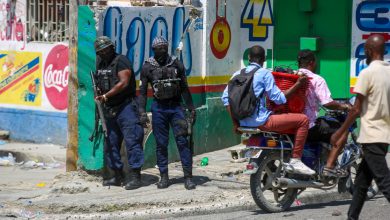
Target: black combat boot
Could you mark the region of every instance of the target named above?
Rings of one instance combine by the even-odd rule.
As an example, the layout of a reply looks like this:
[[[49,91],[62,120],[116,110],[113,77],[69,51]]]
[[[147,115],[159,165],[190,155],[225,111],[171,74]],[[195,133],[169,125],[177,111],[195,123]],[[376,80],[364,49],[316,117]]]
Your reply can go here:
[[[122,180],[123,180],[122,171],[118,170],[114,170],[114,175],[113,177],[109,179],[103,180],[103,186],[121,186]]]
[[[128,190],[133,190],[141,187],[142,186],[141,175],[141,168],[136,168],[134,169],[130,168],[129,171],[130,172],[129,175],[130,178],[128,180],[125,186],[125,189]]]
[[[169,179],[168,172],[166,173],[162,173],[160,174],[161,178],[159,182],[157,184],[157,188],[160,189],[168,188],[169,184]]]
[[[193,182],[192,177],[192,168],[184,168],[183,166],[184,178],[184,185],[187,190],[191,190],[196,188],[196,184]]]

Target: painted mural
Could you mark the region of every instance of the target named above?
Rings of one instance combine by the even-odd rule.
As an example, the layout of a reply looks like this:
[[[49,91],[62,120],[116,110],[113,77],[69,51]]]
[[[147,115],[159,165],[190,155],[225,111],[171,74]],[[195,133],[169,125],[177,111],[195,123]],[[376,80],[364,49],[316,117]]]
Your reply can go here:
[[[42,62],[42,54],[35,52],[2,51],[0,51],[0,103],[33,106],[41,106],[42,94],[41,90],[42,74],[41,76]]]
[[[248,64],[247,57],[248,48],[259,43],[272,55],[273,22],[272,11],[272,0],[251,0],[239,1],[214,0],[204,1],[203,10],[208,15],[206,20],[201,17],[196,19],[188,33],[184,33],[184,39],[183,50],[179,56],[185,65],[190,84],[193,92],[205,92],[209,91],[220,92],[232,74],[243,66]],[[98,35],[107,35],[115,42],[117,52],[127,56],[133,64],[133,68],[138,78],[144,61],[152,55],[151,42],[155,36],[161,35],[167,38],[170,43],[171,54],[174,54],[183,33],[190,22],[189,9],[185,7],[172,8],[160,7],[147,8],[143,7],[109,7],[99,19]],[[203,84],[203,88],[194,88]],[[241,10],[237,14],[237,8]],[[204,23],[209,25],[205,28]]]
[[[272,10],[272,4],[271,0],[247,0],[241,14],[240,27],[249,29],[248,36],[250,41],[266,41],[269,37],[270,27],[274,26],[273,25]]]
[[[0,0],[0,41],[11,43],[14,50],[24,50],[26,45],[26,0]]]
[[[385,60],[390,62],[390,1],[372,1],[354,0],[353,4],[352,31],[352,35],[351,70],[351,79],[350,81],[351,89],[355,86],[356,80],[361,70],[367,67],[364,52],[364,43],[367,38],[373,34],[376,33],[382,34],[387,41],[386,46],[387,47],[385,56]]]
[[[163,36],[169,41],[171,54],[175,55],[175,51],[178,46],[184,31],[190,23],[188,12],[184,7],[173,8],[157,7],[150,8],[140,7],[123,8],[115,7],[109,7],[102,15],[100,19],[98,34],[108,36],[113,40],[116,46],[116,52],[127,56],[132,63],[134,71],[138,78],[143,64],[146,59],[153,55],[151,48],[152,41],[157,36]],[[192,76],[201,74],[201,54],[202,30],[203,28],[202,19],[197,19],[194,26],[186,33],[184,33],[184,37],[183,48],[180,54],[176,54],[183,62],[186,70],[186,74]]]
[[[68,54],[68,47],[66,43],[49,43],[27,42],[26,29],[26,0],[0,0],[0,86],[0,103],[2,107],[13,109],[28,109],[41,111],[60,112],[65,113],[67,108],[68,79],[69,75]]]
[[[219,80],[213,80],[214,82],[226,84],[232,73],[249,64],[248,59],[248,54],[249,48],[255,45],[260,45],[266,49],[268,55],[272,60],[273,36],[273,0],[253,0],[235,1],[217,0],[215,1],[208,1],[207,12],[209,14],[207,23],[211,25],[211,30],[206,30],[209,37],[210,45],[210,52],[207,52],[208,62],[206,70],[210,77],[216,79],[215,75],[219,77]],[[236,13],[239,7],[241,13]],[[273,67],[266,64],[267,67]]]
[[[43,75],[45,91],[48,99],[50,103],[55,109],[59,110],[63,110],[67,109],[68,103],[68,90],[69,68],[68,56],[69,52],[67,45],[58,44],[52,48],[47,56]]]
[[[247,66],[249,64],[248,57],[249,48],[255,45],[260,45],[266,50],[267,54],[268,60],[272,60],[272,56],[273,42],[274,31],[273,26],[274,26],[273,9],[273,0],[247,0],[243,1],[241,7],[242,9],[240,18],[241,38],[241,49],[242,59],[243,65]],[[266,68],[272,68],[272,63],[266,63]]]
[[[26,15],[27,9],[26,0],[0,0],[0,130],[8,130],[11,134],[11,139],[15,140],[39,142],[53,143],[65,145],[67,134],[68,80],[69,76],[68,51],[67,43],[28,42],[29,38],[26,33]]]
[[[229,49],[231,41],[232,35],[229,23],[227,19],[226,18],[226,11],[227,5],[226,0],[216,0],[215,20],[210,34],[210,44],[211,50],[214,56],[219,59],[223,59],[226,55]]]
[[[68,55],[68,46],[64,44],[32,43],[27,43],[25,50],[0,50],[0,103],[2,107],[17,109],[28,109],[41,111],[60,112],[66,112],[68,104],[67,101],[69,72]],[[3,48],[7,46],[5,42],[0,42],[0,47]]]

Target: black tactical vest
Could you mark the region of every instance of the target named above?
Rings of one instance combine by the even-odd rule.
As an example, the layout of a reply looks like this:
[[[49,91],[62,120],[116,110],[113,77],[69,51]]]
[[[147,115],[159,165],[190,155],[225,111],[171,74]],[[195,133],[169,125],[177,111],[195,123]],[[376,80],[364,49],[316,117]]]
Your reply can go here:
[[[118,67],[117,69],[118,62],[122,55],[117,55],[109,65],[105,66],[99,65],[97,70],[96,77],[96,81],[97,85],[101,92],[101,94],[105,94],[109,91],[120,81],[118,75]],[[131,78],[130,78],[128,86],[120,93],[114,96],[109,98],[105,105],[110,106],[116,106],[121,104],[127,100],[134,98],[136,93],[136,89],[135,78],[134,74],[131,74]],[[122,57],[123,58],[127,59],[128,58]]]
[[[171,61],[168,65],[164,66],[160,66],[158,67],[153,65],[153,68],[151,69],[152,83],[153,90],[154,94],[154,97],[158,100],[166,100],[174,98],[179,97],[181,96],[180,79],[178,75],[178,70],[176,65],[174,65],[176,61]]]

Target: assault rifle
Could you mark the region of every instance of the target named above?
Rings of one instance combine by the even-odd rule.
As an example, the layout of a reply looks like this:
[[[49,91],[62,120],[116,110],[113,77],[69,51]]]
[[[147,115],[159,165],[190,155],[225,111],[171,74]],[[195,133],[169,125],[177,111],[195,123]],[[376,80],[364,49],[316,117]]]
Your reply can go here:
[[[92,82],[93,89],[94,93],[94,101],[96,105],[95,118],[95,124],[94,129],[89,139],[92,142],[98,131],[99,124],[99,120],[101,122],[104,138],[108,138],[106,122],[104,117],[103,108],[101,102],[95,99],[98,95],[101,95],[98,92],[98,88],[96,84],[94,75],[93,71],[90,71],[90,74]]]
[[[188,109],[186,112],[186,118],[188,129],[187,134],[189,135],[187,136],[188,140],[190,149],[192,155],[194,155],[194,146],[193,135],[193,131],[194,119],[191,114],[191,110]]]

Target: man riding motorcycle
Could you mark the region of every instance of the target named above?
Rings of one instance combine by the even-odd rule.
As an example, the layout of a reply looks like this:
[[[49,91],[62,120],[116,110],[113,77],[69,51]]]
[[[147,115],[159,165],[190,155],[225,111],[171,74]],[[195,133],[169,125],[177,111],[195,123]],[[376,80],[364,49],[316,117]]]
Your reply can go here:
[[[305,175],[311,175],[315,174],[315,171],[306,166],[301,160],[302,154],[308,131],[308,118],[303,114],[295,114],[291,113],[287,114],[273,114],[266,106],[263,95],[267,95],[271,100],[278,104],[282,104],[286,103],[288,98],[302,86],[306,83],[307,78],[304,76],[300,77],[296,83],[289,89],[283,92],[276,86],[274,78],[270,70],[261,67],[265,60],[265,50],[260,46],[253,46],[250,50],[249,55],[250,65],[245,70],[245,74],[249,74],[252,70],[256,71],[253,77],[253,89],[256,96],[260,100],[256,110],[250,116],[238,121],[232,117],[234,127],[237,131],[238,126],[249,127],[257,127],[263,131],[282,132],[290,130],[294,130],[295,139],[294,148],[292,152],[292,158],[290,159],[289,166],[294,172]],[[222,100],[227,109],[232,116],[229,100],[228,87],[226,87],[222,96]],[[237,71],[232,78],[238,75],[242,71]]]
[[[299,68],[298,72],[307,75],[309,79],[309,86],[307,92],[307,98],[304,113],[310,120],[307,142],[323,142],[330,143],[330,137],[339,127],[339,125],[334,125],[321,118],[317,118],[319,112],[320,106],[333,110],[344,110],[346,111],[350,109],[350,105],[332,100],[330,91],[324,78],[317,74],[315,72],[317,65],[315,54],[310,50],[301,50],[298,55],[297,59]],[[337,151],[331,151],[328,158],[327,163],[323,170],[322,176],[337,177],[349,174],[345,171],[340,169],[336,169],[334,162],[341,150]],[[331,146],[334,148],[337,146]]]

